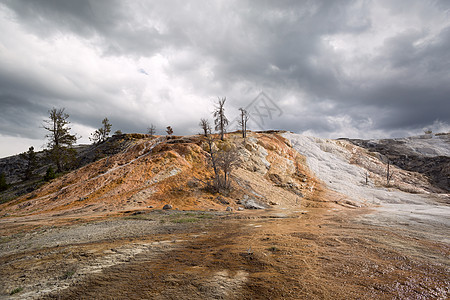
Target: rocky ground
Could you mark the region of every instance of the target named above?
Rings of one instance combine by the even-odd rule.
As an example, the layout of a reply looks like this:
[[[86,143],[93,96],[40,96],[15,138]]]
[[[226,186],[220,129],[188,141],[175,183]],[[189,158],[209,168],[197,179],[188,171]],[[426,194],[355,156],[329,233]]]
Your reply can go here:
[[[393,166],[395,175],[389,185],[385,183],[386,164],[382,159],[384,154],[366,149],[344,140],[326,140],[276,132],[272,133],[251,133],[246,141],[231,133],[219,147],[236,146],[240,159],[239,165],[233,172],[233,191],[223,195],[207,192],[201,184],[211,173],[206,160],[201,136],[175,137],[170,139],[142,137],[132,140],[118,153],[98,160],[50,182],[31,193],[0,205],[0,298],[23,299],[373,299],[448,299],[450,287],[449,200],[449,195],[428,180],[429,175]],[[173,209],[163,210],[164,204],[171,204]],[[445,148],[433,147],[442,153]]]
[[[317,299],[446,299],[449,291],[449,244],[415,237],[413,228],[406,230],[397,224],[383,226],[370,224],[365,221],[368,211],[349,209],[331,205],[327,208],[251,211],[232,213],[185,212],[154,212],[60,227],[40,227],[25,233],[18,233],[1,243],[1,298],[38,299],[296,299],[302,298]]]

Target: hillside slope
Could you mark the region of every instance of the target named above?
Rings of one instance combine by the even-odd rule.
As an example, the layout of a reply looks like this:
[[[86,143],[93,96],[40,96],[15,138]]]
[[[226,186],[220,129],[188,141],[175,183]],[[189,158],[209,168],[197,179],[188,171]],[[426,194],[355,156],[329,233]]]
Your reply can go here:
[[[394,224],[403,228],[413,229],[416,234],[441,241],[450,242],[447,232],[450,227],[450,195],[444,190],[435,186],[430,178],[423,174],[402,169],[391,165],[392,178],[388,184],[386,180],[387,164],[383,156],[379,153],[373,152],[355,145],[347,140],[329,140],[286,133],[283,136],[290,140],[294,148],[306,157],[306,161],[309,168],[322,182],[325,187],[335,192],[334,197],[340,202],[344,202],[355,207],[365,206],[375,208],[377,213],[364,216],[364,221],[376,225]],[[440,147],[443,143],[439,142],[435,148],[429,144],[428,150],[444,151],[445,147]],[[448,156],[439,156],[443,159],[448,159]]]
[[[179,209],[216,209],[223,210],[228,206],[235,208],[255,205],[265,207],[272,205],[295,206],[303,202],[317,205],[315,201],[320,186],[309,172],[305,164],[305,159],[292,148],[287,140],[277,134],[251,133],[245,142],[238,134],[227,134],[227,142],[217,142],[220,148],[229,145],[237,148],[240,163],[233,172],[232,191],[229,195],[212,194],[204,189],[204,182],[212,177],[212,170],[208,163],[204,137],[199,136],[143,138],[133,141],[122,151],[89,164],[52,181],[29,194],[23,196],[1,206],[2,214],[19,216],[43,214],[54,216],[78,217],[83,216],[100,216],[120,212],[161,208],[166,204],[170,204]]]
[[[421,173],[428,177],[430,183],[438,189],[443,189],[446,193],[450,192],[450,134],[440,133],[442,134],[430,134],[412,137],[395,139],[371,140],[364,140],[350,139],[349,141],[370,151],[379,153],[385,157],[385,160],[389,159],[395,165],[405,170]]]

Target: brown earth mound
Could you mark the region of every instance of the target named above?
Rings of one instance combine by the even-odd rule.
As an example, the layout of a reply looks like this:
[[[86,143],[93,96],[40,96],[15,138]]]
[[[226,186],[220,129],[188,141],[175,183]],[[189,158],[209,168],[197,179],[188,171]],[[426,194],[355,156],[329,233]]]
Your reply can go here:
[[[204,182],[212,178],[212,170],[209,166],[204,137],[199,136],[143,138],[132,140],[124,150],[114,155],[103,158],[56,179],[32,192],[0,206],[3,217],[11,216],[32,218],[32,216],[74,218],[97,217],[126,212],[159,209],[167,203],[180,210],[192,209],[201,210],[224,210],[228,206],[236,209],[248,202],[267,207],[271,205],[292,206],[304,201],[315,206],[320,205],[315,202],[315,194],[320,186],[311,175],[305,165],[305,159],[294,150],[285,139],[277,134],[251,133],[245,141],[237,134],[228,134],[226,142],[216,142],[220,148],[223,143],[236,146],[239,157],[239,165],[233,173],[232,192],[225,196],[211,193],[205,190]]]

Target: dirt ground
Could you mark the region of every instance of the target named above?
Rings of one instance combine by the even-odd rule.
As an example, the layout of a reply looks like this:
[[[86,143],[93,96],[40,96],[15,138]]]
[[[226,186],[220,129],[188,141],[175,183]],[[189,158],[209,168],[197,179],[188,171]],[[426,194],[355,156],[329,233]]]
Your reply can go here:
[[[15,234],[2,240],[0,244],[0,298],[17,299],[319,299],[448,299],[449,287],[449,244],[417,237],[411,228],[375,225],[361,221],[365,215],[378,213],[364,209],[350,209],[331,205],[327,208],[251,210],[233,213],[172,211],[156,211],[135,215],[130,215],[69,225],[34,226],[19,224]],[[20,247],[28,242],[38,246],[32,248]],[[45,243],[37,243],[41,238]]]

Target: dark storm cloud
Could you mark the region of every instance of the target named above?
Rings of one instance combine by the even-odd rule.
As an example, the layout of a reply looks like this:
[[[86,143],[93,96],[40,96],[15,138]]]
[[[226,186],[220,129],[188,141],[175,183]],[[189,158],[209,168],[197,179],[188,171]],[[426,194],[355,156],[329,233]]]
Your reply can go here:
[[[6,28],[0,44],[21,49],[22,58],[29,66],[16,57],[17,65],[7,61],[11,55],[0,56],[0,81],[2,110],[2,134],[35,137],[31,130],[14,130],[13,122],[7,112],[26,111],[28,121],[39,119],[52,106],[69,107],[72,121],[94,129],[105,115],[123,131],[143,131],[151,122],[162,128],[170,124],[182,134],[196,132],[196,119],[213,110],[213,100],[218,96],[227,96],[230,114],[250,103],[262,89],[277,102],[284,113],[282,118],[268,120],[267,126],[331,137],[346,134],[372,136],[414,132],[439,120],[448,123],[450,68],[450,3],[446,1],[354,1],[350,0],[328,1],[138,1],[2,0],[0,4],[7,25],[14,24]],[[57,42],[60,49],[47,58],[46,53]],[[23,43],[30,43],[29,51],[20,48]],[[207,99],[198,104],[203,108],[194,107],[200,99]],[[15,33],[23,39],[14,40]]]
[[[1,111],[0,116],[0,127],[3,134],[14,136],[26,136],[32,138],[38,138],[42,137],[37,133],[36,128],[42,125],[42,120],[39,116],[45,115],[47,108],[38,103],[31,101],[16,95],[0,94]]]
[[[35,0],[31,1],[23,0],[2,1],[6,5],[15,12],[27,29],[42,36],[47,36],[56,32],[67,31],[83,36],[90,37],[97,33],[107,35],[107,33],[113,30],[117,24],[120,24],[123,17],[121,10],[120,1],[100,1],[91,1],[87,0],[71,1],[47,0]]]

